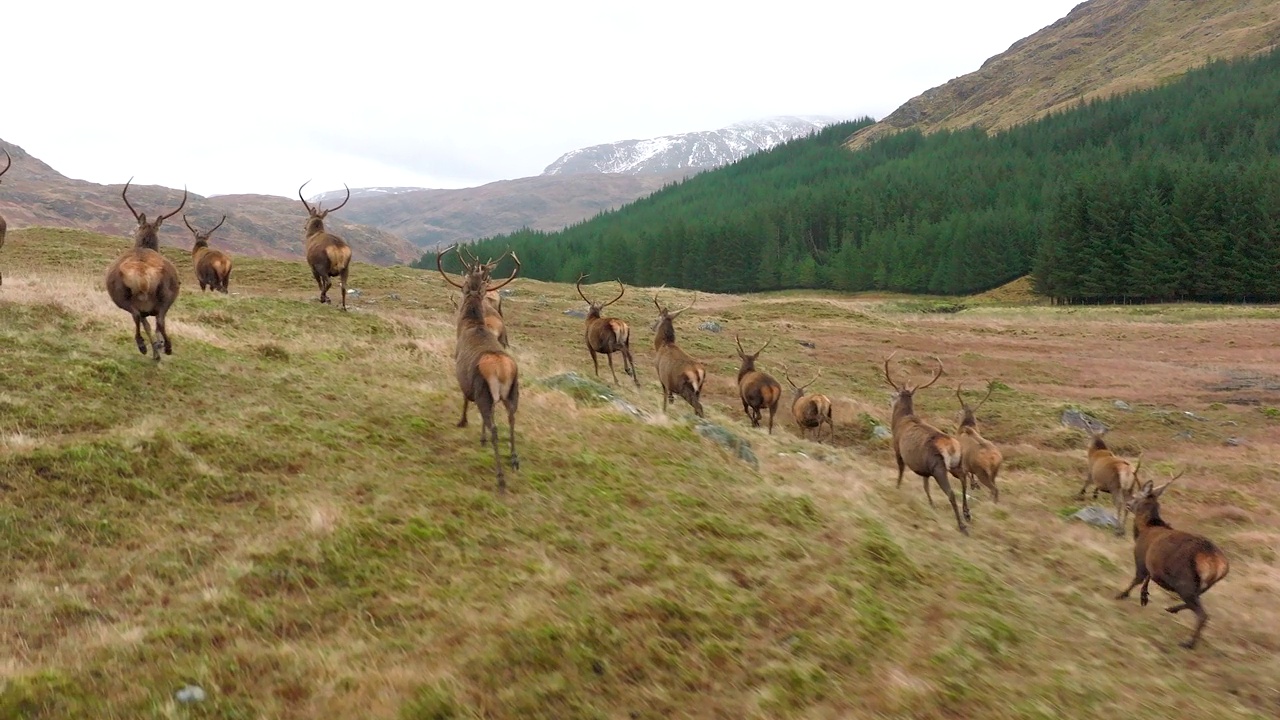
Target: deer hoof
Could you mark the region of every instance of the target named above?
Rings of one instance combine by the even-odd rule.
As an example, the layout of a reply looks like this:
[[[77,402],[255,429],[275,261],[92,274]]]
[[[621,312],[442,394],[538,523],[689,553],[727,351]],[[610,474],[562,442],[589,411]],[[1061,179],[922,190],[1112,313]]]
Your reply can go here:
[[[1128,591],[1118,593],[1113,599],[1120,600],[1125,600],[1130,596]]]
[[[1144,607],[1148,605],[1149,601],[1149,592],[1143,591],[1140,596],[1140,605]]]
[[[510,459],[510,467],[514,470],[518,470],[520,466],[520,462],[518,456],[512,455]]]
[[[1195,645],[1195,641],[1189,640],[1188,641],[1180,642],[1179,646],[1185,649],[1190,650],[1194,649]]]

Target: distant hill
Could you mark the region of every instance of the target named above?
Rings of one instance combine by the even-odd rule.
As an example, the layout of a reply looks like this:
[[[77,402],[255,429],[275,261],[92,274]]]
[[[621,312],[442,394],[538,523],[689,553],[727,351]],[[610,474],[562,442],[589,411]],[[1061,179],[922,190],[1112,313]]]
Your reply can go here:
[[[0,211],[11,229],[34,226],[68,227],[115,235],[131,236],[135,223],[119,197],[124,184],[104,185],[68,178],[17,146],[0,140],[13,159],[13,166],[0,184]],[[221,195],[209,198],[191,193],[184,211],[196,225],[212,226],[225,213],[228,220],[213,237],[212,244],[236,254],[278,258],[299,258],[302,254],[305,211],[297,199],[263,195]],[[349,222],[345,208],[325,222],[351,244],[356,260],[386,265],[415,260],[422,252],[394,234]],[[129,198],[137,210],[151,214],[173,210],[181,200],[183,190],[131,184]],[[167,246],[190,247],[192,239],[179,214],[161,226],[160,241]]]
[[[726,165],[755,152],[769,149],[789,140],[804,136],[841,120],[837,118],[813,116],[781,116],[762,120],[738,123],[717,130],[699,131],[647,139],[635,139],[597,145],[572,151],[562,156],[544,170],[544,175],[563,175],[587,173],[664,174],[680,171],[698,171]]]
[[[973,126],[997,131],[1034,119],[1077,102],[1157,86],[1212,58],[1228,59],[1268,50],[1280,43],[1280,3],[1270,0],[1091,0],[1075,7],[1067,16],[1012,45],[1008,50],[987,60],[979,70],[957,78],[913,98],[879,122],[852,135],[847,144],[855,150],[878,138],[910,127],[926,131]]]

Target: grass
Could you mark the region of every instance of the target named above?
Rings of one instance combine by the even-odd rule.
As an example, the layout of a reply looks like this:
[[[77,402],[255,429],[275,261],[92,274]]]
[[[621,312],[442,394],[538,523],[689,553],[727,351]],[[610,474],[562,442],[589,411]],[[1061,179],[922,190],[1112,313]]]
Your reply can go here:
[[[1275,316],[1217,308],[1208,319],[1182,319],[1174,306],[1161,318],[1103,308],[1010,307],[988,302],[956,314],[903,312],[899,298],[701,296],[676,334],[711,370],[704,399],[710,419],[749,441],[761,464],[757,472],[693,430],[682,404],[663,417],[649,354],[650,295],[637,288],[611,309],[633,323],[642,388],[625,381],[614,391],[650,414],[643,420],[537,382],[568,370],[589,376],[572,287],[519,280],[504,307],[524,382],[517,429],[523,463],[501,498],[476,427],[454,428],[460,403],[452,375],[452,305],[439,277],[405,268],[355,267],[352,313],[318,305],[301,263],[237,258],[230,297],[193,292],[189,256],[173,251],[185,288],[170,317],[175,353],[156,366],[134,350],[127,316],[107,301],[99,275],[124,241],[85,233],[36,229],[11,233],[1,256],[7,278],[0,295],[0,616],[0,718],[597,718],[1072,717],[1169,707],[1191,717],[1271,717],[1280,651],[1274,472],[1278,425],[1256,407],[1227,402],[1238,393],[1260,393],[1266,409],[1280,404],[1263,389],[1208,390],[1223,368],[1274,368]],[[1068,404],[1107,421],[1117,448],[1145,452],[1144,471],[1190,470],[1166,502],[1169,521],[1210,534],[1233,559],[1232,575],[1205,598],[1212,620],[1195,654],[1177,648],[1189,620],[1109,599],[1132,573],[1130,542],[1065,519],[1081,477],[1083,440],[1057,424]],[[937,353],[949,374],[918,401],[922,413],[949,428],[957,407],[950,389],[1001,379],[979,420],[1007,455],[1000,506],[975,496],[973,538],[960,537],[945,503],[931,510],[915,477],[894,488],[891,452],[868,431],[888,410],[880,360],[900,347],[895,373],[922,379]],[[803,441],[787,419],[773,437],[747,427],[735,395],[733,334],[778,338],[760,361],[767,372],[786,365],[836,401],[836,448]],[[179,705],[173,693],[191,683],[207,691],[203,703]],[[708,316],[727,324],[719,335],[693,329]],[[1247,437],[1242,447],[1223,446],[1223,435]]]

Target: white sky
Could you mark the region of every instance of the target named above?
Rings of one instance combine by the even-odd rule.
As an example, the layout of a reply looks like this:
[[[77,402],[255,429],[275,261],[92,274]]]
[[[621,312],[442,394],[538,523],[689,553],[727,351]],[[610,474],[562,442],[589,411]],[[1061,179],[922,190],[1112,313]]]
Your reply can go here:
[[[368,0],[183,2],[14,0],[0,14],[0,135],[69,176],[101,183],[161,184],[206,195],[246,192],[291,196],[310,177],[309,192],[384,184],[458,188],[537,174],[565,151],[601,143],[707,129],[775,115],[883,116],[920,92],[978,68],[984,60],[1066,14],[1079,0],[785,0],[768,4],[691,0],[620,3],[562,0],[523,2]]]

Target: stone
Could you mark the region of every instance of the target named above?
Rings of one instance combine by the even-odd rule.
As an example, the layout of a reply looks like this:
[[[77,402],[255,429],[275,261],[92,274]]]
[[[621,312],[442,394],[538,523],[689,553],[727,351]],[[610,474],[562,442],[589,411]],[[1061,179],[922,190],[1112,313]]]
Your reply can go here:
[[[892,438],[892,430],[886,426],[880,425],[875,425],[872,430],[872,436],[877,439],[882,440],[888,440]]]
[[[1080,429],[1091,433],[1104,431],[1108,429],[1106,425],[1098,420],[1077,409],[1072,408],[1064,411],[1061,417],[1061,423],[1065,426]]]
[[[1115,400],[1113,404],[1115,408],[1124,411],[1129,411],[1133,408],[1128,403],[1122,400]]]
[[[722,331],[722,325],[715,321],[702,321],[698,326],[698,329],[714,333],[718,333]]]
[[[758,459],[751,447],[750,443],[721,426],[703,418],[696,418],[694,422],[694,429],[697,434],[722,446],[734,453],[736,457],[757,469],[759,465]]]
[[[175,699],[179,702],[187,704],[200,702],[206,699],[206,693],[200,686],[192,685],[188,685],[175,692]]]
[[[585,310],[577,309],[568,309],[563,312],[564,316],[565,315],[577,318],[584,319],[587,317],[587,313]]]
[[[1088,506],[1071,515],[1071,518],[1099,527],[1115,528],[1119,526],[1118,518],[1109,510],[1095,506]]]

